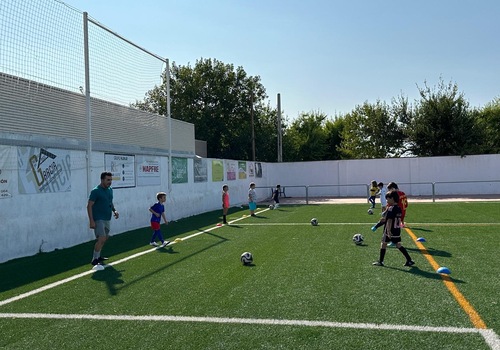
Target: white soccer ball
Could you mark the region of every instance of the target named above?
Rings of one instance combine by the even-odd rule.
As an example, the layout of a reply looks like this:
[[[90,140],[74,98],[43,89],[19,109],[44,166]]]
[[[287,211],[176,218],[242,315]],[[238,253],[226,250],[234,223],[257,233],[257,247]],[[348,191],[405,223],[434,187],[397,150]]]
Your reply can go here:
[[[272,210],[276,207],[275,206],[271,204],[270,206],[269,204],[269,209]]]
[[[361,243],[364,241],[364,237],[360,234],[359,233],[355,234],[352,238],[353,242],[357,245],[363,244]]]
[[[312,218],[310,222],[312,226],[317,226],[318,224],[318,220],[316,218]]]
[[[243,264],[244,265],[248,265],[252,263],[253,261],[253,257],[252,253],[248,252],[244,252],[241,256],[240,259]]]
[[[372,208],[368,209],[367,213],[370,215],[374,215],[372,214],[374,213],[372,209],[370,209]]]

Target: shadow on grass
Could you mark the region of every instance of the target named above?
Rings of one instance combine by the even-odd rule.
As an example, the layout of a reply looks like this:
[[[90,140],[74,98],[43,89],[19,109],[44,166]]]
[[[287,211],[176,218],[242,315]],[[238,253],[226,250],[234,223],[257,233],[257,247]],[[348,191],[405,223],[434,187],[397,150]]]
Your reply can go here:
[[[433,256],[448,257],[452,257],[452,254],[449,252],[442,250],[435,249],[430,247],[426,247],[426,249],[429,255]],[[422,252],[420,249],[416,248],[411,248],[407,247],[405,248],[409,251],[413,251],[421,254]]]
[[[214,243],[204,247],[200,249],[177,260],[168,263],[146,274],[142,275],[138,278],[129,282],[125,285],[121,287],[113,288],[115,289],[109,291],[111,295],[116,295],[118,290],[122,290],[134,284],[152,276],[159,272],[193,257],[218,245],[230,240],[221,236],[208,232],[203,233],[205,234],[211,235],[221,240]],[[178,253],[172,249],[172,253]],[[106,272],[107,268],[101,272]],[[109,281],[105,280],[106,283],[109,283]],[[97,274],[101,273],[100,270]],[[114,276],[109,276],[112,278]]]
[[[402,268],[396,267],[386,266],[383,268],[387,268],[403,272],[412,274],[420,277],[437,280],[445,280],[450,281],[454,283],[466,283],[462,280],[453,278],[449,275],[445,275],[443,276],[435,272],[425,271],[416,266],[410,267],[412,268]]]
[[[97,271],[92,275],[92,279],[98,281],[105,282],[109,292],[112,296],[117,294],[118,285],[125,283],[121,278],[122,274],[121,271],[116,270],[113,266],[108,266],[102,271]]]
[[[435,232],[433,230],[429,229],[422,228],[418,227],[413,227],[409,226],[408,228],[409,228],[413,231],[431,232]]]
[[[95,241],[94,240],[68,248],[55,250],[51,252],[37,254],[33,256],[14,259],[0,264],[0,293],[28,284],[77,269],[81,272],[91,268],[90,264]],[[149,249],[149,241],[153,231],[148,227],[134,230],[111,236],[103,248],[102,255],[110,257],[121,255],[143,248]],[[172,241],[177,237],[193,231],[203,231],[202,227],[212,227],[218,223],[221,210],[218,210],[171,222],[167,225],[161,225],[162,232],[165,239]],[[229,215],[245,211],[238,208],[230,208]],[[22,272],[29,271],[29,273],[18,273]]]

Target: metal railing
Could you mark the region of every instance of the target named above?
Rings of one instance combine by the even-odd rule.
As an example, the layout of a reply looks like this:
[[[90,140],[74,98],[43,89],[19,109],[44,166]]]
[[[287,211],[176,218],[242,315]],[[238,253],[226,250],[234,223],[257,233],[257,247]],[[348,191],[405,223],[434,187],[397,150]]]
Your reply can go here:
[[[482,180],[480,181],[446,181],[407,183],[402,182],[397,184],[402,191],[404,191],[408,197],[429,197],[434,203],[439,196],[445,197],[456,196],[476,196],[497,195],[500,199],[500,180]],[[282,197],[286,198],[295,197],[304,198],[307,205],[311,197],[335,197],[342,198],[366,196],[368,202],[370,184],[345,184],[343,185],[281,185],[281,191]],[[271,191],[271,196],[275,187],[257,187]],[[492,184],[489,186],[483,186],[481,191],[477,190],[479,184]],[[322,192],[318,192],[319,188]],[[492,189],[488,191],[485,190]]]

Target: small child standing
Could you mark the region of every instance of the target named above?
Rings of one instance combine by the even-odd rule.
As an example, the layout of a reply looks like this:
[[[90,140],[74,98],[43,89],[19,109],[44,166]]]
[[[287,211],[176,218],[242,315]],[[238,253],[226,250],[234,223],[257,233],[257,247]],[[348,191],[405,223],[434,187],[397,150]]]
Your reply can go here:
[[[150,243],[151,247],[152,246],[158,247],[156,246],[164,247],[171,242],[164,240],[160,227],[161,219],[162,217],[166,225],[168,222],[165,215],[164,203],[166,200],[166,192],[159,192],[156,196],[158,202],[149,208],[149,210],[152,214],[151,219],[151,227],[153,230],[153,234]],[[158,239],[161,241],[161,245],[156,244],[156,239]]]
[[[279,201],[280,189],[280,185],[278,184],[273,192],[273,198],[272,196],[274,208],[278,208],[279,206]]]
[[[256,200],[256,194],[255,187],[256,187],[255,183],[251,182],[250,185],[250,187],[248,193],[248,200],[250,213],[252,217],[255,217],[255,211],[257,207]]]
[[[386,196],[388,207],[385,213],[384,217],[382,217],[378,223],[371,228],[374,233],[379,226],[384,226],[384,230],[381,241],[379,259],[378,261],[373,262],[373,265],[378,266],[384,266],[384,261],[387,245],[389,242],[393,242],[406,259],[404,266],[410,267],[416,264],[411,258],[405,247],[402,246],[401,241],[401,208],[398,206],[399,196],[396,190],[387,192]]]
[[[387,205],[387,201],[385,196],[387,192],[387,190],[382,182],[379,182],[378,185],[378,194],[380,195],[381,209],[382,213],[384,213],[386,209]]]
[[[227,217],[228,210],[230,205],[228,189],[228,185],[223,185],[222,192],[222,198],[223,218],[223,224],[228,224],[226,217]]]
[[[376,195],[379,189],[375,180],[372,180],[371,183],[369,190],[370,195],[368,199],[369,203],[371,203],[371,207],[372,209],[376,207],[375,206]]]

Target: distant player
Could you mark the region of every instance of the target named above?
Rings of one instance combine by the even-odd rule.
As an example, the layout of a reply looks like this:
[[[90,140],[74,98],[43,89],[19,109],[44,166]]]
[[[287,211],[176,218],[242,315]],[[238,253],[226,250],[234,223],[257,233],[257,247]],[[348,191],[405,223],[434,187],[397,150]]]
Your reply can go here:
[[[228,185],[223,185],[222,192],[222,198],[223,218],[223,224],[228,224],[227,219],[227,215],[230,204],[228,189]]]
[[[399,190],[398,185],[394,182],[390,182],[387,186],[388,191],[393,191],[393,190],[397,191],[399,198],[398,205],[401,209],[402,212],[401,217],[401,227],[405,227],[405,221],[404,221],[406,213],[406,210],[408,206],[408,202],[406,194],[403,191]]]
[[[376,266],[384,266],[384,261],[387,245],[390,242],[394,243],[396,246],[405,257],[406,261],[404,265],[409,267],[414,265],[415,263],[411,258],[407,250],[401,245],[401,209],[398,205],[399,200],[399,196],[396,190],[392,190],[387,193],[386,196],[388,207],[384,215],[377,224],[372,227],[372,231],[376,231],[377,227],[384,226],[384,231],[382,237],[379,258],[380,259],[372,264]]]
[[[257,208],[256,198],[256,194],[255,187],[256,187],[255,183],[251,182],[249,188],[248,194],[248,198],[249,210],[252,217],[254,217],[256,216],[255,211]]]
[[[372,209],[376,207],[375,206],[376,196],[379,190],[379,189],[375,180],[372,180],[371,183],[369,190],[370,195],[368,199],[369,203],[371,203],[371,207]]]
[[[279,206],[279,200],[280,190],[280,186],[279,183],[276,187],[273,192],[273,196],[272,196],[274,208],[278,208]]]
[[[387,192],[387,191],[382,182],[379,182],[377,186],[378,188],[378,194],[380,195],[381,209],[382,213],[384,213],[387,207],[387,201],[385,196]]]

